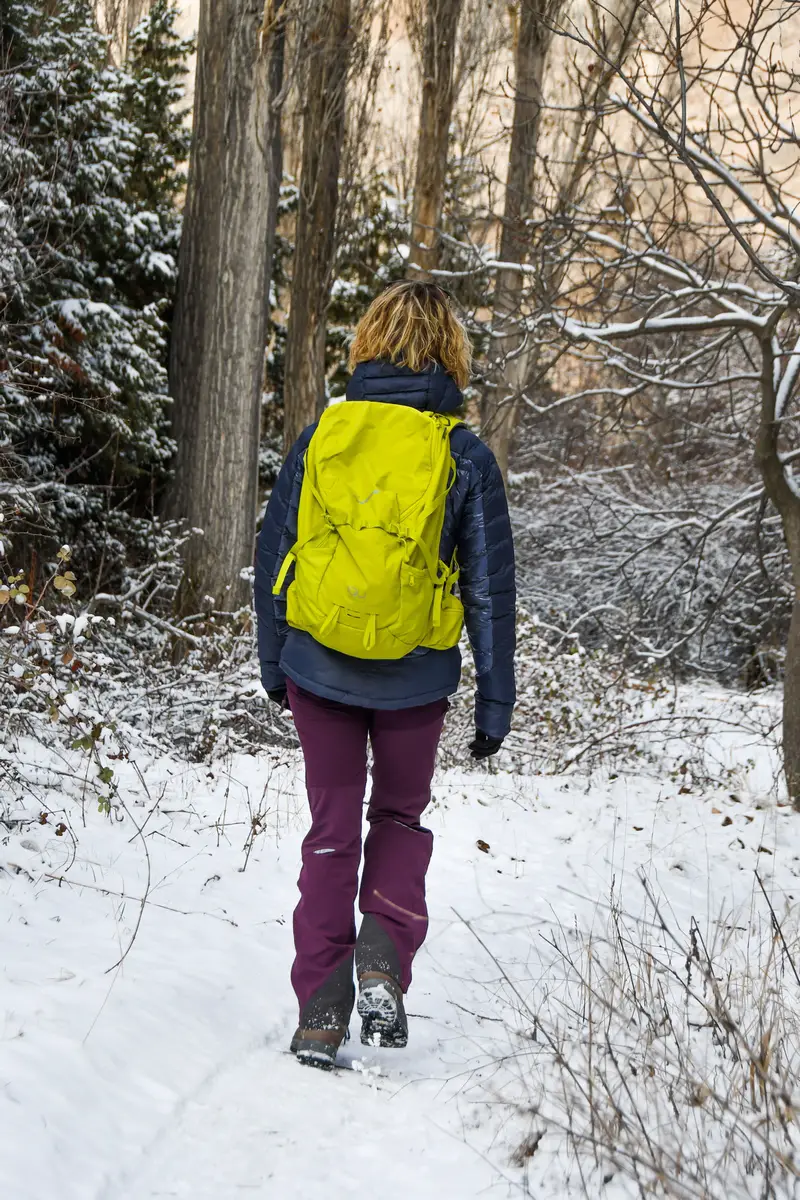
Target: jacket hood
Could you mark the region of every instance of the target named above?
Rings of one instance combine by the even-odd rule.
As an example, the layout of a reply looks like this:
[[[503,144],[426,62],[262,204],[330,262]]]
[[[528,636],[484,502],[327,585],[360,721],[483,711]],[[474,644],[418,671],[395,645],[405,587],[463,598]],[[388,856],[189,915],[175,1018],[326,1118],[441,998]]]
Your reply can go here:
[[[438,364],[434,364],[422,371],[414,371],[403,365],[380,360],[358,363],[348,384],[346,394],[347,400],[368,400],[407,405],[423,412],[452,413],[462,406],[464,398],[454,379]]]

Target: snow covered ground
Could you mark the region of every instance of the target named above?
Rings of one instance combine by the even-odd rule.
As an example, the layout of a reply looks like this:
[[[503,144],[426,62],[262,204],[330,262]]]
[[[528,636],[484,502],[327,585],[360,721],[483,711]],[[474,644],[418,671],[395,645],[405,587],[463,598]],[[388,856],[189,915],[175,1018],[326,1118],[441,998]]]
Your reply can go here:
[[[6,798],[7,826],[0,826],[0,1189],[3,1200],[145,1200],[164,1197],[329,1200],[359,1195],[408,1200],[533,1195],[549,1200],[572,1195],[620,1197],[639,1194],[611,1170],[584,1190],[558,1134],[548,1129],[537,1144],[540,1069],[531,1060],[531,1020],[564,975],[551,941],[606,931],[610,904],[634,914],[645,909],[640,869],[679,928],[693,917],[709,942],[722,922],[745,940],[762,917],[754,874],[757,868],[778,912],[785,917],[800,893],[800,820],[768,794],[770,772],[766,757],[741,771],[736,792],[704,793],[680,778],[533,778],[489,771],[449,771],[438,776],[428,823],[437,837],[428,890],[432,923],[409,998],[411,1042],[407,1052],[365,1049],[355,1036],[340,1058],[349,1069],[329,1075],[299,1067],[286,1050],[296,1016],[289,981],[292,912],[305,810],[299,764],[293,753],[242,756],[211,767],[143,757],[117,764],[120,806],[105,815],[82,797],[71,756],[28,740],[18,752],[30,782],[25,794]],[[526,1158],[518,1148],[533,1133]]]

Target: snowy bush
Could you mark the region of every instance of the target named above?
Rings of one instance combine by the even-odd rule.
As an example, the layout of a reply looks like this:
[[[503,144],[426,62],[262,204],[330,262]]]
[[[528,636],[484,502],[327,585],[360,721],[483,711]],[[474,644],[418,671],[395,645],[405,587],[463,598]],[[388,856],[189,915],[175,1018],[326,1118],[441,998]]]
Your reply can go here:
[[[497,759],[490,761],[489,768],[536,774],[635,772],[675,780],[685,793],[723,786],[735,790],[749,767],[748,751],[778,753],[780,732],[779,696],[775,688],[763,692],[759,704],[743,692],[711,690],[700,683],[679,686],[656,664],[637,672],[627,665],[625,655],[603,647],[586,648],[577,634],[567,634],[518,608],[516,669],[518,697],[510,732]],[[464,666],[460,688],[452,699],[442,743],[441,760],[446,767],[466,764],[474,726],[474,668],[466,637],[462,643]],[[775,778],[766,787],[781,791]]]
[[[295,745],[290,720],[268,705],[260,685],[252,631],[232,627],[227,614],[210,612],[179,625],[172,622],[172,603],[181,575],[181,551],[188,535],[154,521],[139,566],[126,568],[117,593],[96,591],[79,552],[62,544],[51,559],[37,558],[37,571],[22,571],[17,553],[18,533],[30,519],[24,491],[19,490],[16,505],[0,504],[0,683],[3,696],[3,733],[9,753],[0,763],[0,776],[14,770],[14,748],[21,737],[34,737],[72,752],[70,770],[84,772],[86,758],[107,776],[110,757],[153,749],[203,762],[239,750],[252,752],[267,745]],[[187,650],[175,656],[176,644]]]
[[[553,639],[553,630],[522,609],[518,610],[516,667],[518,699],[512,729],[504,747],[504,761],[518,769],[557,774],[567,768],[576,756],[599,736],[597,750],[583,766],[623,761],[642,755],[641,742],[623,729],[645,718],[648,704],[665,697],[665,687],[655,680],[638,679],[625,670],[618,657],[601,648],[588,651],[577,636]],[[475,679],[471,655],[466,640],[462,646],[464,659],[462,683],[452,705],[444,740],[444,762],[449,765],[464,760],[467,742],[472,738]],[[615,729],[620,735],[604,746],[602,736]]]
[[[527,604],[546,614],[549,621],[580,636],[588,646],[612,648],[634,665],[652,661],[670,672],[711,674],[752,687],[765,686],[778,677],[791,607],[785,549],[775,515],[759,513],[757,488],[748,504],[742,504],[742,489],[733,481],[711,481],[686,475],[676,466],[671,480],[657,479],[639,462],[579,473],[533,470],[512,475],[510,494],[516,529],[520,591]]]
[[[23,732],[81,753],[85,790],[92,793],[102,811],[109,812],[114,799],[114,771],[110,760],[124,756],[123,746],[115,737],[116,723],[91,682],[103,676],[109,661],[94,637],[98,626],[114,627],[114,618],[95,614],[84,604],[72,604],[81,583],[72,568],[72,548],[61,545],[54,563],[48,565],[30,586],[24,573],[9,566],[10,546],[6,535],[0,547],[0,690],[3,696],[5,753],[0,760],[0,778],[18,783],[25,779],[14,756],[17,739]],[[0,530],[7,524],[1,508]]]

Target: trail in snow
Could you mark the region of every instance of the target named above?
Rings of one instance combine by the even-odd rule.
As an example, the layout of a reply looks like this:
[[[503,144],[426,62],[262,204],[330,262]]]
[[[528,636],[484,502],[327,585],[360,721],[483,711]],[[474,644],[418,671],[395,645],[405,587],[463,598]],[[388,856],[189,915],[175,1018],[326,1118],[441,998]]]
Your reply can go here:
[[[22,748],[39,780],[26,804],[36,818],[45,796],[53,815],[47,825],[21,828],[0,843],[0,864],[22,868],[23,874],[0,873],[0,1193],[11,1200],[149,1200],[159,1197],[331,1200],[376,1190],[383,1200],[518,1196],[525,1177],[511,1159],[531,1120],[505,1101],[526,1097],[525,1032],[553,958],[545,937],[555,929],[602,923],[612,883],[636,907],[635,871],[643,864],[679,920],[691,913],[705,921],[748,902],[755,863],[778,891],[797,886],[800,827],[755,792],[734,801],[679,793],[677,784],[623,778],[590,788],[580,781],[452,772],[438,779],[428,822],[437,838],[429,888],[432,930],[417,963],[409,1004],[412,1042],[406,1052],[361,1047],[356,1019],[343,1058],[356,1069],[328,1075],[299,1067],[286,1051],[296,1014],[289,982],[291,919],[305,810],[297,762],[292,756],[237,759],[224,771],[160,760],[146,764],[143,785],[123,763],[125,804],[143,831],[88,811],[84,828],[75,798],[59,795],[42,746]],[[562,1166],[544,1151],[526,1168],[538,1196],[566,1196]],[[69,819],[77,840],[77,860],[68,866],[68,839],[53,836],[56,820]],[[129,945],[147,884],[148,860],[151,884],[141,926],[122,966],[106,973]],[[245,848],[255,817],[257,833],[249,856]],[[67,869],[68,884],[47,880]]]

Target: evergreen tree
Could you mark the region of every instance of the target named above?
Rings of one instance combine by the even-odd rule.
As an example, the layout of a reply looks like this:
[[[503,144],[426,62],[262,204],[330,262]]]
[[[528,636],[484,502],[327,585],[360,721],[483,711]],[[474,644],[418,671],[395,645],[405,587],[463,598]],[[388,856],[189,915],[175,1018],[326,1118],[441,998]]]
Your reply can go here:
[[[154,210],[162,209],[168,202],[173,203],[185,183],[181,167],[189,158],[190,137],[181,103],[184,93],[184,78],[187,73],[186,61],[193,48],[193,43],[178,36],[175,26],[178,9],[174,0],[154,0],[147,14],[129,35],[127,68],[129,79],[125,88],[125,115],[134,127],[136,139],[130,181],[129,197]]]
[[[179,218],[173,202],[181,183],[180,164],[186,153],[186,136],[175,108],[189,46],[175,35],[176,5],[159,0],[134,33],[130,60],[123,69],[108,64],[107,39],[97,31],[91,0],[61,0],[47,9],[17,0],[0,0],[0,55],[6,67],[0,88],[0,464],[6,477],[32,487],[59,538],[85,547],[85,557],[108,569],[121,564],[125,546],[165,475],[173,450],[169,436],[166,365],[167,321],[175,281]]]

